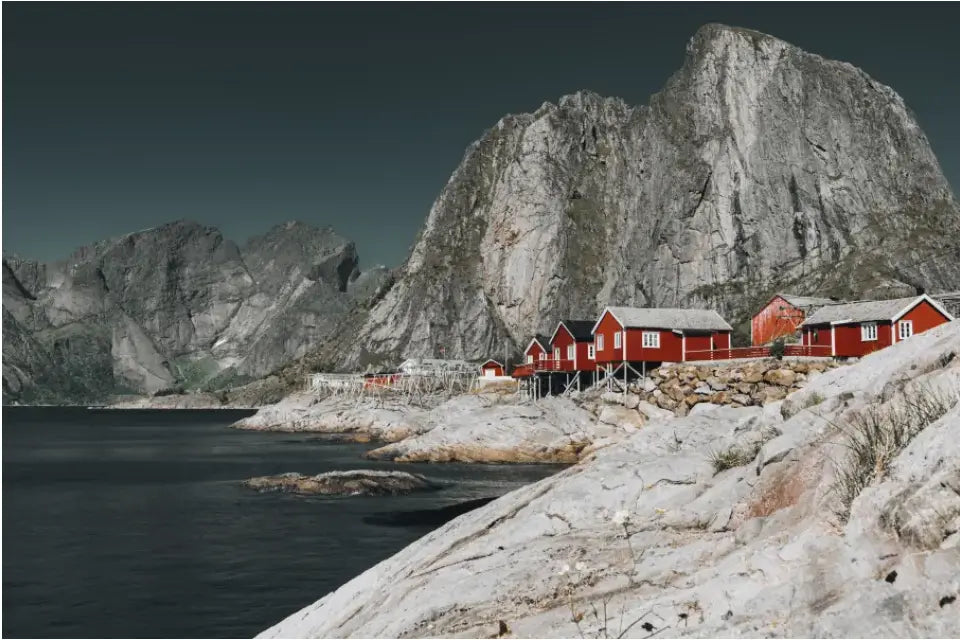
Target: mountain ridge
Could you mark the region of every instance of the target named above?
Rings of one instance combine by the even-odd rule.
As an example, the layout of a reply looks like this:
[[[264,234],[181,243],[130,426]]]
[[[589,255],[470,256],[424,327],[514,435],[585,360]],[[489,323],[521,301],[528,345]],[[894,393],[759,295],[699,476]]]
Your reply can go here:
[[[942,232],[960,229],[960,210],[922,131],[897,93],[849,63],[829,60],[759,32],[709,23],[689,41],[683,65],[645,105],[635,106],[585,90],[543,104],[534,113],[505,115],[468,148],[435,203],[393,290],[372,310],[356,342],[328,359],[351,368],[444,351],[453,357],[477,357],[511,351],[561,317],[592,317],[606,304],[709,306],[742,323],[755,301],[780,288],[842,296],[894,295],[920,288],[931,290],[960,281],[952,256],[960,256]]]

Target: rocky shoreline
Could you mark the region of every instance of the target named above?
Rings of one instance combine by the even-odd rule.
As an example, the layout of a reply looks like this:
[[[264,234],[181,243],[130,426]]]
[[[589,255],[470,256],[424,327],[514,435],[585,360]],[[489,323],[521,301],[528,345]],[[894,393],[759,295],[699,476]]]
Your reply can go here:
[[[826,371],[786,397],[760,406],[714,407],[680,416],[648,418],[644,425],[580,452],[578,464],[456,518],[263,633],[262,637],[494,637],[807,636],[956,636],[960,631],[956,607],[960,586],[960,325],[951,323],[869,356],[855,364]],[[854,456],[857,429],[899,429],[910,429],[893,449],[860,451],[882,456],[883,465]],[[856,474],[857,484],[841,483]]]

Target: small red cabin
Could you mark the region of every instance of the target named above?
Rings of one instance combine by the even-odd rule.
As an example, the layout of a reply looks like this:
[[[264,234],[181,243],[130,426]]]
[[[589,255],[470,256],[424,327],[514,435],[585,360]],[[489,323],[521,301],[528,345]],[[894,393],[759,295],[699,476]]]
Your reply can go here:
[[[751,342],[753,346],[768,345],[779,338],[796,335],[807,316],[823,306],[836,303],[836,301],[826,298],[807,297],[781,293],[776,295],[757,313],[751,319]]]
[[[856,357],[863,356],[906,339],[913,335],[941,325],[954,319],[945,308],[926,294],[916,297],[887,300],[854,302],[823,307],[810,316],[803,324],[802,342],[804,346],[821,347],[824,356]]]
[[[561,320],[558,325],[550,341],[553,349],[552,358],[546,364],[545,368],[556,371],[572,372],[579,371],[592,371],[596,369],[592,329],[594,322],[587,320]]]
[[[504,376],[504,365],[496,360],[490,359],[480,365],[480,375],[483,377],[497,377]]]
[[[534,364],[538,363],[542,360],[549,358],[550,348],[550,340],[541,335],[536,335],[531,341],[524,352],[526,364]]]
[[[687,353],[729,349],[732,328],[719,314],[711,310],[654,308],[608,307],[603,312],[593,328],[596,363],[600,365],[624,362],[679,362],[687,360]]]

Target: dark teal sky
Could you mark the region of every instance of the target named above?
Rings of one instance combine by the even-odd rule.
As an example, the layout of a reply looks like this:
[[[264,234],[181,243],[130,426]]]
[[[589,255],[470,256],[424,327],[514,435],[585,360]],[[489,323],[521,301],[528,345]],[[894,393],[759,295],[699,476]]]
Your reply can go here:
[[[960,9],[950,5],[732,4],[341,5],[225,3],[3,3],[3,249],[43,260],[63,257],[78,245],[185,217],[215,226],[237,242],[290,218],[330,226],[357,242],[362,264],[401,264],[432,203],[469,144],[505,113],[527,111],[581,88],[618,96],[633,104],[644,103],[681,64],[687,40],[703,23],[717,21],[764,31],[825,56],[849,61],[898,91],[918,116],[955,190],[960,182]]]

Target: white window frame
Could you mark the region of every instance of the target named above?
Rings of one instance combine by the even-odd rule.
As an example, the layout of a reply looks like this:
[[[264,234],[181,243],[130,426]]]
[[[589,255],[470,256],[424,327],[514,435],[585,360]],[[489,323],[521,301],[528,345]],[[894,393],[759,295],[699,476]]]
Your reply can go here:
[[[642,348],[649,348],[660,349],[660,332],[656,331],[644,331],[642,334]]]
[[[595,337],[596,347],[596,351],[604,351],[604,334],[597,334]]]
[[[533,364],[534,362],[534,355],[532,354],[528,354],[527,357],[526,362],[529,364]]]
[[[558,347],[554,347],[553,354],[553,359],[556,360],[560,360],[560,348]]]
[[[575,358],[575,344],[571,344],[567,346],[567,357],[566,359],[570,360],[574,360]]]
[[[613,333],[613,345],[616,350],[622,348],[622,331],[618,331]]]
[[[901,320],[898,324],[898,339],[903,340],[913,336],[913,324],[912,320]]]
[[[861,341],[865,342],[870,341],[877,341],[877,322],[866,322],[860,324],[861,332]]]
[[[593,360],[595,360],[596,354],[596,348],[594,344],[589,344],[587,348],[587,353],[588,359]]]

